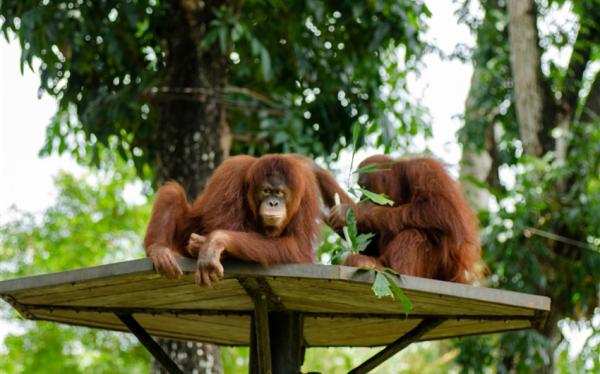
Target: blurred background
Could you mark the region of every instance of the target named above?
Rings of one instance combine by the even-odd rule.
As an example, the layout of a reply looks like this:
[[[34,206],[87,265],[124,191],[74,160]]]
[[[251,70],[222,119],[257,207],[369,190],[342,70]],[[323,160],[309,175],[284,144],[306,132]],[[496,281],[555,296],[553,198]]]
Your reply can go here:
[[[530,331],[415,344],[378,369],[378,373],[529,372],[600,373],[600,76],[600,1],[534,0],[437,1],[379,0],[364,2],[276,1],[111,0],[38,1],[0,1],[0,167],[0,279],[64,270],[144,256],[141,243],[156,185],[173,178],[185,186],[191,198],[197,195],[211,172],[227,155],[295,152],[311,156],[338,174],[340,183],[348,186],[351,154],[359,161],[367,155],[385,152],[397,157],[427,153],[443,161],[460,182],[480,217],[483,253],[489,272],[486,286],[550,296],[554,304],[544,331]],[[5,303],[0,304],[0,373],[160,373],[144,349],[130,335],[21,320]],[[178,343],[170,348],[172,354],[189,349],[202,373],[247,373],[247,349]],[[308,349],[303,370],[343,374],[375,353],[378,349]],[[352,143],[352,129],[357,122],[362,130],[355,148]],[[323,246],[335,245],[335,239],[326,235]]]

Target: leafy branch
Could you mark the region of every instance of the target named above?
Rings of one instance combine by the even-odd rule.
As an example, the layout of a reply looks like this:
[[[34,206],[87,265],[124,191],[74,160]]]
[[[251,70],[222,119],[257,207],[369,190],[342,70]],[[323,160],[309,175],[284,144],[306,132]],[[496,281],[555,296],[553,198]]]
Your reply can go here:
[[[357,254],[364,251],[368,246],[375,235],[374,233],[359,233],[357,225],[356,215],[353,209],[351,208],[346,211],[346,225],[342,228],[343,236],[341,240],[341,246],[333,248],[331,252],[331,261],[334,263],[341,263],[344,256],[350,254]],[[413,305],[395,281],[402,276],[392,269],[388,268],[381,269],[375,268],[370,269],[375,271],[375,277],[371,288],[374,294],[379,298],[388,296],[402,301],[404,313],[408,315]],[[358,193],[362,194],[363,199],[379,205],[386,205],[393,206],[394,202],[388,198],[383,194],[379,194],[360,187],[352,187],[350,183],[352,174],[358,173],[359,174],[372,173],[381,170],[380,166],[375,164],[366,166],[353,171],[354,158],[361,129],[359,124],[355,124],[353,131],[353,150],[351,159],[350,172],[348,178],[349,193],[358,198]],[[336,205],[340,205],[340,197],[336,194],[334,198]]]

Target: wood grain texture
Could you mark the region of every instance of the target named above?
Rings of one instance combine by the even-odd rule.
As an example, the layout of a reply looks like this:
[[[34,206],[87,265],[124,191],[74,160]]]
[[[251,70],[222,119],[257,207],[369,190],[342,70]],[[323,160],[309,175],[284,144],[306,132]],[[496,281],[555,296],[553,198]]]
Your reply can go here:
[[[390,298],[376,298],[370,290],[374,272],[341,266],[311,265],[280,265],[266,268],[253,264],[235,262],[225,263],[225,278],[212,288],[198,288],[193,281],[194,262],[190,260],[179,261],[185,275],[177,280],[168,280],[156,275],[148,258],[58,273],[0,281],[0,295],[26,318],[120,331],[128,331],[114,313],[131,313],[144,329],[154,336],[231,345],[249,345],[250,323],[254,305],[243,285],[245,279],[254,278],[268,286],[277,309],[301,312],[304,316],[304,337],[309,346],[375,346],[389,344],[413,329],[424,318],[445,318],[444,322],[419,339],[424,340],[525,329],[539,327],[550,307],[550,300],[545,297],[406,276],[396,280],[413,304],[413,309],[407,318],[404,314],[401,302]]]

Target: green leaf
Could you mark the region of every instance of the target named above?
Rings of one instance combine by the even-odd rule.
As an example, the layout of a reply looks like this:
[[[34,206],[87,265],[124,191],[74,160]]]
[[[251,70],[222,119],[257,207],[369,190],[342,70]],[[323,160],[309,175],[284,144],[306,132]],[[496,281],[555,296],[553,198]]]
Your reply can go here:
[[[389,282],[382,272],[375,270],[376,273],[374,281],[371,288],[375,295],[379,298],[387,296],[394,297],[394,295],[389,285]]]
[[[346,252],[356,253],[364,251],[367,247],[375,234],[371,233],[367,233],[359,234],[358,231],[356,217],[354,212],[352,209],[348,209],[346,216],[346,225],[342,229],[344,235],[344,239],[342,244],[343,248]]]
[[[393,206],[395,202],[389,199],[383,194],[377,194],[368,190],[362,188],[358,188],[358,190],[364,194],[368,199],[375,203],[379,205],[388,205]]]
[[[389,274],[384,274],[385,277],[388,283],[388,285],[392,292],[394,297],[399,299],[403,305],[403,311],[407,317],[412,309],[412,304],[401,288],[398,286],[394,278]]]
[[[372,164],[358,169],[353,172],[355,174],[366,174],[375,172],[381,170],[386,170],[379,167],[381,166],[377,164]]]
[[[348,229],[349,238],[353,245],[358,232],[356,217],[354,212],[352,209],[348,209],[346,215],[346,226]]]
[[[207,49],[216,41],[218,36],[219,36],[219,29],[215,28],[211,28],[205,35],[201,42],[201,45],[202,49]]]
[[[348,230],[348,226],[344,226],[342,229],[344,238],[342,241],[342,246],[345,252],[353,252],[353,247],[352,240],[350,237]]]
[[[354,246],[355,252],[361,252],[365,250],[371,241],[371,239],[376,235],[373,233],[365,233],[367,234],[362,234],[358,235],[355,239],[355,244]]]
[[[342,264],[343,260],[343,255],[345,252],[343,248],[339,247],[335,247],[330,253],[331,253],[331,264]]]
[[[403,305],[403,311],[407,317],[412,309],[412,304],[401,288],[398,285],[392,274],[387,273],[388,270],[381,270],[375,269],[375,279],[371,287],[375,295],[379,298],[389,296],[395,299],[399,299]]]

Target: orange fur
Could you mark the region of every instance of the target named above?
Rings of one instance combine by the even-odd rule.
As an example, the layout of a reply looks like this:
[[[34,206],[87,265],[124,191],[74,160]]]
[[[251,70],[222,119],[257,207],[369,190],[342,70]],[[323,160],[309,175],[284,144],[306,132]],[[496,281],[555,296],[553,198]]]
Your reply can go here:
[[[403,274],[425,277],[464,283],[470,283],[480,278],[479,264],[481,258],[477,219],[467,203],[458,185],[447,173],[441,163],[428,157],[395,160],[387,156],[377,155],[368,158],[360,164],[360,168],[373,164],[379,165],[378,171],[361,175],[359,181],[365,188],[373,192],[386,194],[394,202],[394,206],[381,206],[370,203],[350,204],[355,211],[359,233],[372,232],[377,234],[375,241],[364,253],[377,259],[383,266],[390,267]]]
[[[247,156],[236,156],[225,161],[217,168],[207,184],[202,194],[190,205],[181,186],[174,182],[169,182],[158,190],[151,218],[144,242],[144,247],[150,256],[148,249],[152,246],[159,245],[170,248],[175,253],[189,257],[186,247],[191,234],[208,235],[217,231],[226,234],[227,242],[225,255],[265,265],[280,263],[309,263],[314,261],[313,245],[320,235],[318,220],[320,216],[317,181],[307,162],[293,155],[266,155],[259,158]],[[287,206],[287,217],[281,228],[274,234],[266,235],[262,227],[252,193],[254,187],[261,184],[269,174],[281,175],[293,195]]]

